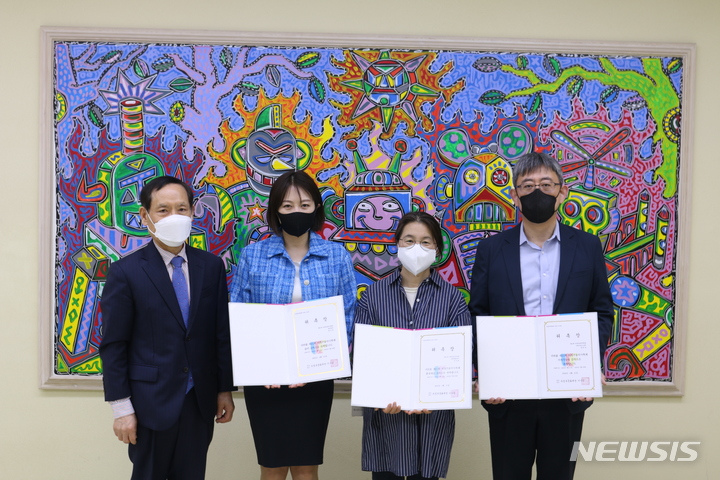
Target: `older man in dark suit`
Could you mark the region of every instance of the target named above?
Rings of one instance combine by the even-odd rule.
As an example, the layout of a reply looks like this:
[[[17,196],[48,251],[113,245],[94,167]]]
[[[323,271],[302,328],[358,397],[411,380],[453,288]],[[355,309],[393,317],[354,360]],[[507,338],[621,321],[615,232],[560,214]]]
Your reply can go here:
[[[217,256],[185,245],[191,229],[193,194],[188,186],[174,177],[164,176],[153,179],[142,189],[140,214],[152,237],[148,245],[111,265],[101,300],[103,332],[100,354],[103,364],[105,399],[111,403],[115,418],[113,428],[118,439],[129,445],[129,456],[133,464],[132,479],[162,480],[166,479],[193,480],[205,478],[206,453],[213,435],[213,417],[217,423],[230,422],[234,411],[229,330],[227,285],[224,264]]]
[[[599,349],[603,355],[611,331],[614,313],[601,244],[596,236],[560,224],[555,213],[567,197],[568,187],[564,185],[561,168],[557,161],[546,154],[530,153],[518,159],[513,169],[514,187],[510,196],[522,211],[523,221],[516,227],[483,240],[478,245],[471,281],[470,311],[473,316],[515,316],[591,312],[598,312]],[[533,462],[537,462],[537,480],[572,480],[575,465],[570,459],[573,444],[580,439],[585,410],[593,399],[580,397],[571,399],[529,400],[507,401],[499,397],[482,402],[489,414],[493,480],[531,480]]]

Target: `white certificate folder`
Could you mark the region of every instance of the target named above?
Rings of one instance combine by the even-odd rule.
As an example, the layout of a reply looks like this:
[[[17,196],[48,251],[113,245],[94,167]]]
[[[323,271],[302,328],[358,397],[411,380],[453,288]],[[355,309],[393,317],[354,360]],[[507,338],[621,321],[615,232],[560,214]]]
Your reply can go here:
[[[284,305],[233,303],[229,304],[233,373],[235,386],[243,386],[305,383],[351,376],[344,308],[342,295],[323,299]]]
[[[472,405],[471,375],[472,361],[472,330],[470,326],[440,328],[421,330],[407,330],[361,324],[355,324],[353,355],[353,373],[351,405],[378,408],[384,408],[395,401],[403,410],[432,410],[469,409]]]
[[[533,399],[587,397],[602,397],[601,368],[599,350],[597,316],[595,312],[529,317],[477,317],[477,345],[479,390],[480,398]]]

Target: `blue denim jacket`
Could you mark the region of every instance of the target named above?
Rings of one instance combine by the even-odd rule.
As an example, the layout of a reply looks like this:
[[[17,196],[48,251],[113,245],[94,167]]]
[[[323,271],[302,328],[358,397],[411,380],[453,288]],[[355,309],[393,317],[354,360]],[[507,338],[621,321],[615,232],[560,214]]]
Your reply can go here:
[[[232,302],[255,303],[286,304],[291,302],[295,271],[295,267],[285,248],[281,237],[274,236],[244,248],[230,288],[230,298]],[[343,296],[345,311],[345,318],[349,343],[351,339],[357,290],[355,275],[350,255],[340,244],[325,240],[315,233],[311,232],[308,252],[301,263],[300,270],[300,280],[303,300],[307,301],[339,295]]]

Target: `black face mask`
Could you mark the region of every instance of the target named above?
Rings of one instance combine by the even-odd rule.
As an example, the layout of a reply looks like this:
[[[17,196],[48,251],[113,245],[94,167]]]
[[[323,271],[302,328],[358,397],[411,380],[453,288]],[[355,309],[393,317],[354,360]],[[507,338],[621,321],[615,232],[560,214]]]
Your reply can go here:
[[[315,221],[315,213],[314,211],[310,213],[296,212],[286,214],[278,213],[278,217],[280,221],[280,226],[283,231],[293,236],[300,237],[311,229]]]
[[[543,223],[550,219],[555,213],[555,209],[556,197],[544,193],[539,189],[535,189],[533,192],[527,195],[520,197],[521,209],[524,218],[533,223]]]

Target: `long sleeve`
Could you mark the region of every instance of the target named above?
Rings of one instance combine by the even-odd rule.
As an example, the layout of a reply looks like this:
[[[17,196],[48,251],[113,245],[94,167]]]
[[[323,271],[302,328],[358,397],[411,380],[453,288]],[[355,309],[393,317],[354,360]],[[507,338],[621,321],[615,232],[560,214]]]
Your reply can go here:
[[[129,343],[132,336],[134,320],[134,302],[128,280],[121,263],[117,262],[110,266],[101,301],[102,323],[103,338],[99,350],[100,356],[103,363],[103,378],[106,401],[112,401],[126,398],[131,396],[128,375],[128,361]]]
[[[232,281],[229,293],[231,302],[235,302],[246,303],[250,302],[250,288],[249,290],[250,280],[249,276],[250,268],[246,253],[247,249],[243,249],[241,256]]]
[[[475,316],[489,315],[488,281],[487,268],[488,268],[487,253],[487,249],[482,241],[478,245],[471,277],[471,284],[469,310],[473,319],[473,325]]]
[[[366,294],[368,290],[365,290],[360,296],[360,298],[357,302],[354,315],[352,330],[352,335],[348,339],[350,343],[351,351],[352,351],[354,339],[354,326],[357,324],[372,324],[373,322],[372,317],[369,311],[369,307]]]
[[[220,273],[218,276],[217,299],[218,311],[216,322],[217,359],[218,369],[218,392],[225,392],[234,390],[230,337],[227,281],[224,270],[224,268],[220,268]]]
[[[490,314],[489,309],[490,309],[488,291],[488,278],[487,271],[488,267],[487,254],[487,248],[481,241],[477,248],[471,279],[470,300],[468,305],[471,316],[473,354],[472,358],[473,366],[477,369],[477,316],[485,316]]]
[[[471,316],[464,298],[458,294],[453,299],[449,305],[448,322],[448,326],[464,326],[472,324]]]
[[[351,258],[348,252],[342,249],[342,268],[340,272],[341,290],[343,298],[345,313],[346,327],[348,339],[348,344],[352,345],[354,319],[357,301],[357,284],[354,270]]]
[[[596,237],[594,243],[594,249],[593,278],[592,291],[587,311],[593,311],[597,312],[598,318],[598,330],[600,346],[600,359],[604,358],[604,354],[610,337],[613,325],[615,312],[607,278],[607,270],[600,240]]]

